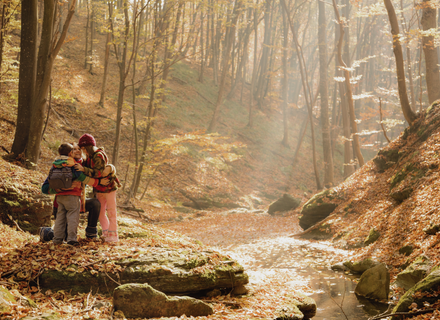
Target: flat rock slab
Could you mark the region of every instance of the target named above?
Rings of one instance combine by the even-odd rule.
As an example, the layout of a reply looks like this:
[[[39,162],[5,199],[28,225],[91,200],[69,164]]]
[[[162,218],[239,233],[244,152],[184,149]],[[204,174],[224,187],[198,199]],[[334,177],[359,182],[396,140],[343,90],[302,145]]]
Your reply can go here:
[[[196,317],[199,316],[207,316],[213,314],[213,308],[208,304],[200,300],[189,297],[183,297],[179,296],[169,297],[163,293],[154,289],[147,284],[126,284],[115,288],[113,295],[113,303],[116,311],[122,311],[125,317],[130,318],[148,318],[171,317],[179,317],[183,315]]]
[[[147,283],[155,289],[167,294],[180,295],[199,295],[214,289],[232,289],[248,283],[248,275],[244,272],[244,268],[235,261],[224,256],[219,258],[219,254],[211,251],[195,251],[164,248],[154,248],[141,254],[136,258],[124,258],[113,262],[123,270],[116,274],[91,270],[81,272],[49,270],[45,271],[39,278],[40,287],[45,290],[49,289],[53,291],[66,290],[75,293],[79,292],[86,293],[92,291],[111,295],[113,291],[119,284],[136,283]]]

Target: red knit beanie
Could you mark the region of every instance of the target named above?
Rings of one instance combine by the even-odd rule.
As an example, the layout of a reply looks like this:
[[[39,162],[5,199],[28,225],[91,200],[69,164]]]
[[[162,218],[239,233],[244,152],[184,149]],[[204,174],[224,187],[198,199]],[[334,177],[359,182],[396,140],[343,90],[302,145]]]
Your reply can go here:
[[[96,146],[96,142],[93,136],[89,134],[85,134],[80,137],[78,144],[79,147],[92,146]]]

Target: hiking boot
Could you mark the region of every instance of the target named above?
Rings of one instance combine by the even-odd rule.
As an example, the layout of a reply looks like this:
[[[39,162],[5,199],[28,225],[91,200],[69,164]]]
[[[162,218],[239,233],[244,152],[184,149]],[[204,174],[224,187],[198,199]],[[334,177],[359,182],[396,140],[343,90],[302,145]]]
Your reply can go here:
[[[80,246],[80,243],[77,241],[68,241],[67,244],[73,246]]]

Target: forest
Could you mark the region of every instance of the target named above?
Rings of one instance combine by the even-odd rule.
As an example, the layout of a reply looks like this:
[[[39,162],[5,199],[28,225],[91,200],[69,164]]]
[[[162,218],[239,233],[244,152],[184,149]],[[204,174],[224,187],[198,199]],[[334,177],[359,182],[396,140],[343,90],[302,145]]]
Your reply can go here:
[[[440,270],[440,196],[439,161],[440,144],[439,3],[435,1],[261,0],[1,0],[0,11],[0,319],[142,319],[146,318],[263,319],[440,319]],[[66,143],[77,147],[79,164],[71,169],[82,182],[80,190],[45,188],[56,165]],[[76,213],[78,228],[72,239],[71,219],[66,216],[63,196],[73,197],[87,207]],[[96,171],[99,165],[93,154],[97,149],[111,174]],[[93,225],[93,209],[91,203],[100,205]],[[54,233],[53,240],[47,242],[45,231]]]

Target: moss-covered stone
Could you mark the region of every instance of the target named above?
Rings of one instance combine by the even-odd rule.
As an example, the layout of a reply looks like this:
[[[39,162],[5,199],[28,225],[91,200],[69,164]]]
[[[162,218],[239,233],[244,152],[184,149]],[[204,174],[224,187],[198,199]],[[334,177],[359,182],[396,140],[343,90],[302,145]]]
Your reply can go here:
[[[403,271],[398,274],[396,278],[395,285],[404,288],[405,290],[409,290],[411,288],[417,283],[424,278],[431,268],[432,264],[428,258],[424,256],[420,256],[409,266]]]
[[[413,191],[413,188],[410,186],[406,186],[405,188],[397,189],[399,190],[394,190],[391,192],[390,193],[390,197],[400,203],[409,198]]]
[[[130,283],[147,283],[157,290],[171,294],[187,294],[194,295],[217,288],[226,288],[230,289],[248,283],[248,276],[241,265],[230,259],[214,263],[210,262],[210,251],[184,253],[165,248],[157,248],[153,251],[142,253],[139,258],[127,258],[114,262],[124,270],[116,274],[103,272],[98,272],[93,275],[91,271],[73,272],[50,270],[43,273],[40,277],[40,287],[54,291],[61,290],[68,290],[74,293],[79,292],[99,291],[110,295],[116,286],[115,280],[121,284]]]
[[[325,223],[308,231],[301,236],[304,239],[323,240],[327,240],[332,238],[333,237],[333,233],[330,225]]]
[[[355,289],[355,293],[370,299],[381,300],[387,300],[390,289],[390,276],[387,268],[384,263],[381,263],[365,271],[362,275]]]
[[[381,149],[373,160],[379,172],[383,172],[397,163],[401,155],[398,150],[394,149]]]
[[[429,302],[429,297],[419,298],[415,298],[414,295],[417,292],[428,292],[436,290],[440,287],[440,268],[435,268],[429,275],[420,281],[414,286],[407,291],[399,300],[397,305],[393,309],[392,313],[401,312],[408,312],[410,307],[412,303],[416,303],[420,309],[423,305],[424,300]],[[390,319],[395,320],[399,319],[398,317],[394,316]],[[434,300],[437,300],[436,296]]]
[[[213,314],[213,308],[205,302],[189,297],[184,297],[180,296],[174,297],[170,297],[146,284],[138,284],[130,283],[115,288],[113,295],[113,302],[115,310],[122,311],[124,315],[129,318],[148,318],[171,317],[186,315],[190,317],[205,316]]]
[[[347,261],[342,264],[349,269],[352,273],[358,274],[362,274],[367,270],[379,264],[379,262],[375,261],[370,258],[366,258],[366,259],[356,262]]]
[[[425,233],[429,235],[434,235],[440,231],[440,225],[436,224],[431,224],[430,226],[425,229],[424,230]]]
[[[15,223],[10,218],[17,222],[21,229],[34,234],[38,233],[40,227],[50,225],[50,217],[52,213],[52,201],[50,197],[41,193],[40,185],[24,185],[5,179],[1,181],[0,188],[0,218],[3,223],[13,226]]]
[[[4,314],[8,314],[11,310],[11,304],[15,304],[16,303],[16,299],[15,298],[7,289],[2,286],[0,286],[0,315]]]
[[[302,200],[295,198],[288,194],[284,194],[281,198],[271,204],[268,209],[268,213],[272,215],[276,213],[277,212],[282,212],[296,209],[300,204]]]
[[[332,189],[328,189],[316,194],[308,201],[304,205],[301,211],[302,216],[299,218],[300,222],[300,226],[305,230],[314,225],[320,221],[324,219],[332,213],[337,206],[335,203],[331,203],[330,201],[336,198],[338,198],[338,194]]]
[[[364,245],[367,246],[375,242],[380,236],[380,232],[378,231],[374,228],[372,228],[369,233],[369,234],[366,238],[364,242]]]
[[[295,293],[295,295],[289,295],[284,298],[282,307],[276,311],[276,319],[283,320],[293,320],[310,319],[316,315],[317,307],[316,303],[313,299],[309,297],[299,293]]]
[[[394,175],[391,177],[390,184],[390,189],[392,189],[405,179],[409,173],[413,171],[414,169],[415,168],[413,163],[407,163],[403,168]]]
[[[411,255],[414,250],[414,246],[412,245],[406,245],[404,246],[399,249],[399,253],[404,255],[407,256]]]

